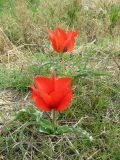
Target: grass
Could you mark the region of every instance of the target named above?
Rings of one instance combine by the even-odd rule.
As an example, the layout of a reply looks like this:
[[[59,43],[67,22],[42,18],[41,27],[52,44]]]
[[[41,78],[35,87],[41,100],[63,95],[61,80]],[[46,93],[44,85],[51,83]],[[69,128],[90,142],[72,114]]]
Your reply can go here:
[[[37,0],[22,0],[21,2],[13,0],[7,0],[5,1],[0,1],[0,55],[0,90],[9,89],[28,93],[27,85],[31,84],[32,80],[35,75],[45,75],[50,76],[50,72],[54,70],[56,71],[57,75],[64,76],[70,76],[74,78],[73,83],[77,87],[74,91],[75,98],[67,111],[59,115],[58,122],[62,124],[74,125],[78,123],[78,127],[81,127],[87,131],[93,136],[94,140],[91,142],[76,135],[67,134],[62,136],[49,135],[41,134],[35,125],[30,124],[28,123],[34,119],[33,114],[24,119],[11,122],[6,122],[0,134],[0,157],[7,160],[11,160],[16,159],[20,160],[25,159],[36,160],[40,159],[57,160],[61,159],[70,160],[119,160],[120,158],[120,85],[120,69],[119,65],[120,51],[120,42],[119,29],[120,25],[119,16],[119,1],[114,2],[104,1],[96,1],[93,8],[90,3],[83,6],[82,1],[75,0],[62,2],[59,0],[51,1],[47,0],[43,1]],[[48,40],[47,29],[50,28],[55,29],[55,25],[59,25],[65,29],[73,29],[79,31],[79,35],[77,38],[74,51],[70,54],[65,54],[65,59],[66,73],[63,75],[60,70],[59,55],[53,52]],[[43,117],[50,119],[50,113],[43,113]],[[33,104],[28,102],[28,108],[33,108]],[[21,109],[20,103],[19,106],[17,110]],[[0,110],[5,114],[4,111]]]
[[[24,67],[22,63],[22,65],[18,67],[12,66],[11,69],[7,68],[6,66],[1,64],[0,67],[1,72],[0,73],[1,78],[0,81],[0,89],[8,88],[12,88],[17,89],[20,91],[24,91],[28,90],[27,88],[30,83],[32,83],[33,79],[33,78],[35,75],[39,75],[39,74],[43,75],[48,73],[48,68],[45,68],[45,70],[42,66],[42,61],[45,60],[46,56],[40,53],[34,53],[36,54],[35,58],[32,55],[31,57],[31,61],[34,61],[34,59],[38,59],[37,60],[35,64],[34,64],[30,62],[30,64],[25,67]],[[42,68],[44,69],[41,69]]]

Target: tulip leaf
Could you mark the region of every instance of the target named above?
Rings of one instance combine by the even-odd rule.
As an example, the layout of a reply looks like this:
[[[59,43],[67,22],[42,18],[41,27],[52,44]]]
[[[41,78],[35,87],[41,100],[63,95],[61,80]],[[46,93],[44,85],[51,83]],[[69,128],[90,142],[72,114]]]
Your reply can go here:
[[[24,109],[20,111],[16,114],[15,120],[17,120],[21,122],[26,122],[28,121],[30,125],[34,125],[38,128],[40,132],[48,134],[50,134],[54,132],[52,128],[51,122],[47,120],[42,118],[42,112],[39,111],[31,108],[26,108],[28,109]]]
[[[56,64],[57,65],[59,63],[51,61],[47,61],[43,63],[40,65],[40,68],[43,68],[45,66],[50,65],[53,64],[51,65]]]
[[[33,120],[38,121],[42,116],[42,112],[41,112],[38,110],[37,110],[30,108],[26,108],[28,109],[23,109],[16,114],[15,120],[24,121],[28,121],[32,120],[33,122]]]
[[[42,117],[39,121],[39,131],[45,133],[50,134],[54,133],[54,129],[53,129],[51,124],[50,121],[49,121],[45,119],[42,119]]]
[[[81,128],[77,128],[70,126],[65,125],[63,126],[59,126],[57,129],[57,134],[66,134],[66,133],[70,134],[74,133],[72,134],[77,134],[83,138],[87,139],[91,141],[93,140],[93,139],[92,135],[91,137],[89,133]]]
[[[39,68],[41,69],[47,66],[51,69],[53,68],[53,69],[56,73],[57,74],[61,74],[60,64],[57,62],[51,61],[47,61],[43,63],[42,63]]]
[[[105,72],[97,71],[83,70],[79,70],[75,76],[73,77],[77,77],[81,76],[86,77],[99,76],[109,76],[112,74]]]
[[[77,128],[70,126],[67,125],[59,126],[55,128],[53,128],[52,123],[50,121],[43,118],[42,117],[42,112],[39,111],[31,108],[32,109],[25,109],[18,112],[15,118],[15,120],[17,120],[23,123],[23,122],[27,125],[24,125],[24,129],[29,126],[36,126],[38,128],[39,132],[46,134],[58,135],[71,134],[76,134],[83,138],[87,139],[91,141],[92,140],[92,136],[90,136],[90,134],[86,131],[81,128]]]

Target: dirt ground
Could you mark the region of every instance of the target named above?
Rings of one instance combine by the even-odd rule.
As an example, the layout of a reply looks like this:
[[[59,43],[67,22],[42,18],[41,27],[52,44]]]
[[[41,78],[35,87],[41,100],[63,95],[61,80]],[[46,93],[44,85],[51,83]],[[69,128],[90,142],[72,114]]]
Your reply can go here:
[[[23,94],[25,93],[21,93],[17,91],[9,89],[4,89],[6,90],[1,90],[0,93],[0,116],[1,114],[0,119],[0,124],[2,125],[4,124],[12,118],[13,115],[14,117],[14,110],[15,112],[26,107],[27,106],[29,105],[27,104],[31,105],[31,103],[28,97],[29,97],[30,93],[30,92]]]

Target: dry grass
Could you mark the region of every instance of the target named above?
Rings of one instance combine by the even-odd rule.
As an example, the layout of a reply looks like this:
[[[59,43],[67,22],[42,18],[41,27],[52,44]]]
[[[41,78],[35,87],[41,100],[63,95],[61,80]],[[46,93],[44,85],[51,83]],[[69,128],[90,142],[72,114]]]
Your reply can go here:
[[[33,48],[38,50],[39,48],[45,50],[43,49],[45,38],[47,36],[46,32],[47,28],[55,28],[56,25],[60,25],[62,27],[67,29],[72,28],[74,28],[80,32],[80,41],[83,42],[87,42],[95,40],[99,40],[99,39],[104,37],[108,37],[110,24],[109,15],[111,8],[115,5],[115,1],[114,3],[107,1],[105,4],[105,1],[101,1],[93,3],[94,4],[94,8],[92,8],[91,4],[87,4],[87,6],[83,5],[82,1],[74,0],[70,2],[66,0],[62,4],[60,0],[54,1],[49,1],[47,0],[38,2],[37,9],[35,9],[35,2],[31,4],[29,1],[29,3],[25,0],[19,1],[15,1],[13,0],[7,4],[11,5],[9,10],[6,6],[2,11],[1,20],[0,25],[3,31],[13,44],[17,45],[32,44],[33,44]],[[114,30],[114,34],[118,35],[119,30],[118,29],[120,24],[119,19],[117,20]],[[0,40],[4,43],[7,43],[2,40]]]

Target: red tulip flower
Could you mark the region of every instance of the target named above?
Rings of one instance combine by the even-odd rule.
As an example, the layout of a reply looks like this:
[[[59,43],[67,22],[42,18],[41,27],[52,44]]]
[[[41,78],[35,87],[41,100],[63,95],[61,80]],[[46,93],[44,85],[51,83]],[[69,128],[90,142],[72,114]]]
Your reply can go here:
[[[72,51],[74,46],[75,38],[78,34],[78,32],[72,31],[66,32],[62,29],[58,27],[56,27],[56,32],[51,31],[53,30],[48,30],[49,36],[49,38],[52,44],[53,49],[57,52],[59,53],[70,52]]]
[[[54,75],[53,73],[52,78],[38,76],[34,78],[35,86],[33,85],[29,87],[32,89],[32,99],[37,107],[38,110],[48,111],[55,110],[59,112],[61,112],[67,109],[73,97],[73,92],[72,94],[73,87],[70,86],[70,84],[72,80],[72,78],[61,78],[57,79],[55,73]]]

